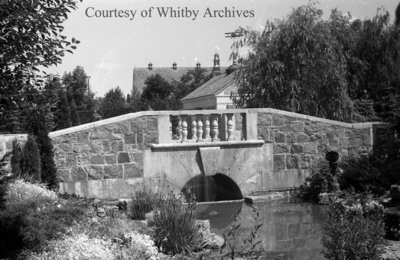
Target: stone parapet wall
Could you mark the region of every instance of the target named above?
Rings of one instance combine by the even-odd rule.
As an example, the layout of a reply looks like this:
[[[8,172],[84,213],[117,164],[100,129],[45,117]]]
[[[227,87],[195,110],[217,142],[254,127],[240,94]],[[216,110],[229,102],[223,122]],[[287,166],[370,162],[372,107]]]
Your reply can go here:
[[[114,179],[128,179],[132,178],[143,177],[143,150],[151,144],[158,142],[157,125],[157,117],[153,116],[144,116],[143,114],[137,113],[115,118],[111,120],[84,125],[50,133],[53,143],[58,177],[61,182],[74,182],[91,180]]]
[[[297,187],[303,183],[306,176],[310,174],[311,167],[319,160],[325,157],[326,152],[333,151],[338,152],[341,157],[354,154],[366,154],[372,151],[374,147],[374,134],[376,136],[375,129],[383,124],[377,123],[357,123],[353,124],[335,121],[293,113],[272,109],[257,109],[257,125],[258,139],[264,140],[267,143],[273,143],[273,155],[274,171],[271,178],[280,180],[278,186],[270,188]]]

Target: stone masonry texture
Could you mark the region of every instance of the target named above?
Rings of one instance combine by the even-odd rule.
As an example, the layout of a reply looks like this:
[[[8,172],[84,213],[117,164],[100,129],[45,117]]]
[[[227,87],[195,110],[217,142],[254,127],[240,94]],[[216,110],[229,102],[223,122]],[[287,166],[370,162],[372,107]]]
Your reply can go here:
[[[295,175],[300,176],[297,183],[291,183],[295,186],[301,185],[304,180],[310,173],[311,167],[319,160],[325,158],[326,152],[335,151],[339,153],[340,157],[355,154],[365,154],[371,152],[374,147],[371,141],[377,137],[371,137],[372,132],[371,127],[353,127],[348,123],[349,127],[343,126],[346,124],[335,124],[331,123],[327,120],[313,120],[303,117],[288,116],[283,114],[277,113],[259,112],[257,116],[258,139],[262,139],[267,143],[273,143],[273,152],[274,176],[282,179],[281,182],[284,185],[297,178],[291,178],[290,175]],[[380,129],[382,133],[381,136],[387,135],[387,131]]]
[[[158,142],[157,125],[157,116],[143,116],[135,118],[108,124],[94,128],[80,131],[58,136],[52,138],[55,152],[55,159],[58,170],[58,177],[61,182],[72,182],[90,180],[97,180],[113,178],[119,179],[130,178],[143,177],[143,150],[147,148],[149,144]]]

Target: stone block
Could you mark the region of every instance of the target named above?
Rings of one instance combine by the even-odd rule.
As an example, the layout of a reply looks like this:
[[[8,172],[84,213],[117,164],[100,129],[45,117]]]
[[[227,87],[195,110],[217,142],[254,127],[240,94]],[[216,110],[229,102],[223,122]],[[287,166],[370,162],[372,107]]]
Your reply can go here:
[[[66,166],[66,158],[64,157],[55,157],[54,159],[57,170],[59,168],[65,168]]]
[[[275,143],[273,146],[273,150],[275,154],[284,153],[290,153],[289,145],[285,143]]]
[[[121,165],[105,165],[104,168],[104,173],[103,177],[104,179],[117,178],[122,178],[123,176],[123,166]]]
[[[157,117],[146,117],[146,131],[150,131],[157,132],[158,130],[158,124]]]
[[[304,122],[298,121],[293,121],[291,124],[291,131],[294,132],[304,132]]]
[[[300,156],[299,165],[300,169],[309,169],[310,167],[311,161],[311,157],[308,155],[302,155]]]
[[[110,155],[105,155],[104,158],[105,158],[105,162],[108,164],[115,164],[117,163],[116,156],[115,154],[108,154]]]
[[[74,153],[68,153],[66,156],[66,167],[72,167],[76,166],[76,154]]]
[[[258,135],[259,139],[264,140],[266,142],[270,142],[271,140],[269,128],[263,126],[258,128]]]
[[[89,132],[85,131],[80,131],[82,132],[78,132],[77,135],[77,141],[80,143],[89,143],[90,141],[89,136]]]
[[[129,154],[126,152],[120,152],[118,155],[118,160],[117,160],[119,164],[125,163],[129,163],[130,161]]]
[[[61,169],[57,167],[57,177],[60,182],[71,182],[72,180],[70,174],[70,169]]]
[[[318,130],[318,128],[317,123],[310,121],[308,122],[306,122],[304,126],[304,130],[306,133],[310,133],[317,132]]]
[[[155,143],[158,143],[158,133],[156,132],[147,132],[146,131],[145,136],[144,144],[147,145]]]
[[[137,144],[143,144],[144,140],[144,134],[142,130],[141,130],[137,132],[136,133],[136,138]]]
[[[90,133],[90,138],[91,140],[104,139],[110,139],[111,133],[107,130],[103,128],[99,128],[94,130]]]
[[[349,145],[349,139],[346,137],[340,137],[339,140],[339,149],[346,149]]]
[[[274,167],[274,171],[276,171],[285,170],[286,168],[286,160],[285,155],[274,155],[274,159],[273,163]]]
[[[295,154],[302,153],[303,153],[303,145],[299,144],[292,144],[291,147],[291,153]]]
[[[131,178],[143,177],[143,167],[139,165],[132,163],[130,164],[126,164],[122,167],[124,167],[124,179]]]
[[[109,152],[111,149],[110,142],[107,140],[103,140],[103,152]]]
[[[316,133],[311,135],[310,137],[310,141],[315,142],[313,141],[317,141],[321,139],[325,139],[326,138],[324,134],[318,132]]]
[[[86,181],[88,178],[88,174],[89,170],[87,166],[79,166],[77,167],[72,167],[71,170],[71,179],[73,182],[82,181]]]
[[[303,149],[304,153],[306,153],[313,154],[318,153],[317,147],[317,143],[315,142],[309,142],[311,143],[306,143],[304,144]]]
[[[282,132],[275,132],[274,135],[274,139],[275,143],[285,143],[286,141],[286,134]]]
[[[101,164],[105,164],[104,155],[98,154],[96,154],[90,157],[90,164],[97,165]]]
[[[124,137],[125,144],[135,144],[136,142],[136,134],[134,133],[126,133],[125,132]]]
[[[64,143],[60,143],[62,144],[57,145],[57,150],[60,151],[65,152],[63,153],[68,153],[72,152],[72,148],[70,144]]]
[[[112,141],[110,145],[111,147],[111,152],[115,153],[119,151],[123,151],[124,150],[123,143],[122,141]]]
[[[76,164],[79,165],[86,165],[90,163],[89,160],[89,155],[85,154],[78,154],[76,158],[77,158]]]
[[[98,180],[103,179],[104,168],[103,165],[96,166],[92,165],[91,165],[89,169],[88,179],[91,180]]]
[[[144,165],[143,164],[143,153],[141,152],[134,152],[130,153],[131,157],[136,164]]]
[[[297,133],[296,136],[296,142],[299,143],[305,143],[310,141],[310,137],[306,134],[302,133]]]
[[[285,117],[281,115],[273,115],[273,126],[281,126],[285,125]]]
[[[273,122],[272,121],[272,115],[267,113],[258,113],[257,118],[257,125],[260,126],[272,126]]]
[[[102,153],[103,151],[103,141],[101,140],[93,140],[90,145],[91,145],[91,153]]]
[[[279,126],[278,128],[280,132],[288,133],[292,131],[292,127],[291,129],[290,125],[285,125],[283,126]]]
[[[295,169],[299,168],[299,157],[296,155],[287,155],[286,158],[286,163],[287,169]]]
[[[290,223],[288,226],[288,236],[293,239],[294,238],[298,237],[299,236],[301,232],[300,231],[300,223]]]

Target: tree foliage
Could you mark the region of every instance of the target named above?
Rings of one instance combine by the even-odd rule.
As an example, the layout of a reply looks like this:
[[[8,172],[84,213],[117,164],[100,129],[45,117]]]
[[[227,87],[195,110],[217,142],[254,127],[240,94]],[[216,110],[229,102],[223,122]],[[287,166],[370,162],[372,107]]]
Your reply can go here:
[[[247,43],[253,50],[246,59],[242,61],[244,66],[239,73],[239,98],[235,101],[239,106],[256,107],[270,107],[334,119],[349,120],[352,109],[352,103],[348,96],[348,86],[346,80],[346,58],[342,50],[343,46],[332,34],[328,23],[322,20],[322,11],[317,9],[313,3],[294,9],[287,19],[267,23],[265,30],[259,36],[255,32],[247,33]]]
[[[101,102],[99,111],[103,119],[104,118],[108,118],[116,116],[121,115],[127,112],[127,110],[125,106],[125,99],[124,95],[122,91],[119,87],[114,88],[116,89],[112,89],[107,92]]]
[[[165,79],[159,74],[148,77],[145,81],[145,87],[143,90],[141,97],[142,102],[146,104],[148,108],[156,110],[169,110],[169,99],[173,90],[173,86]]]
[[[32,103],[35,104],[35,99],[31,94],[31,89],[40,87],[44,81],[45,72],[40,70],[59,63],[66,52],[71,52],[79,42],[73,38],[69,40],[62,33],[64,28],[62,24],[67,18],[69,12],[77,8],[77,0],[71,0],[60,1],[56,0],[43,0],[21,1],[4,0],[0,2],[0,44],[1,48],[0,59],[0,120],[2,125],[7,125],[10,121],[19,111],[31,106]],[[14,131],[13,126],[5,130]]]
[[[335,9],[327,20],[322,20],[322,11],[316,8],[315,3],[311,2],[307,5],[298,7],[285,19],[267,22],[265,29],[261,34],[254,31],[244,30],[245,36],[243,40],[235,43],[232,56],[238,56],[237,48],[244,45],[250,47],[251,51],[248,57],[240,59],[243,66],[238,75],[239,90],[236,104],[240,106],[253,107],[270,107],[332,119],[348,121],[375,120],[388,117],[393,109],[393,104],[397,100],[400,81],[399,46],[399,29],[390,23],[389,13],[379,9],[376,16],[368,20],[353,20],[350,14],[345,15]]]

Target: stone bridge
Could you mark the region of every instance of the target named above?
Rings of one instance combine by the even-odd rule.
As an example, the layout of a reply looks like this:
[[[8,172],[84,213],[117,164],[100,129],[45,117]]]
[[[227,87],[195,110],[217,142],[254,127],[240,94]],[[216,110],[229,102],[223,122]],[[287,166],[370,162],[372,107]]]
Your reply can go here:
[[[167,186],[173,190],[181,190],[185,187],[201,182],[202,188],[222,189],[235,198],[273,190],[285,190],[295,188],[302,184],[310,172],[311,167],[329,151],[337,151],[341,156],[358,153],[367,153],[376,149],[385,141],[386,127],[378,123],[361,123],[351,124],[267,108],[262,109],[205,110],[191,111],[149,111],[129,114],[57,131],[51,133],[60,183],[60,192],[98,198],[122,198],[129,197],[145,183],[153,188],[162,190]],[[0,136],[0,151],[9,150],[12,136]],[[205,200],[218,200],[215,195],[205,193]]]

